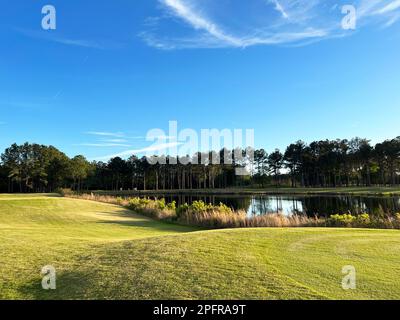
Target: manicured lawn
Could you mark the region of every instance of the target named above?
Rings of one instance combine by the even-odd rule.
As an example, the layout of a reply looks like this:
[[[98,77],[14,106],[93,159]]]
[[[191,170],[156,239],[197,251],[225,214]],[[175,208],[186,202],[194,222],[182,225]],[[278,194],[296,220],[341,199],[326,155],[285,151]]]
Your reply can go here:
[[[117,206],[80,200],[43,196],[9,196],[0,196],[0,298],[5,299],[176,299],[362,299],[400,299],[400,230],[330,229],[247,229],[200,231],[193,228],[162,223],[137,215]],[[42,290],[40,271],[44,265],[53,265],[57,271],[57,289],[53,291]],[[341,286],[342,268],[346,265],[354,265],[357,271],[357,290],[344,291]]]

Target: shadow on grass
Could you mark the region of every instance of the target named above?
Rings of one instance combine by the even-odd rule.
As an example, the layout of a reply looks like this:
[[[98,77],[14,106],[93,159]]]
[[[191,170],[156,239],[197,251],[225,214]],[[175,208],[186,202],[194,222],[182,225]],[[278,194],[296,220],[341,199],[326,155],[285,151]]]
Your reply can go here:
[[[183,225],[176,223],[172,221],[164,221],[156,220],[150,217],[143,215],[141,215],[127,209],[122,209],[117,212],[101,212],[101,214],[104,214],[114,218],[123,218],[120,220],[102,220],[96,223],[105,224],[118,225],[126,227],[130,227],[147,228],[161,231],[180,232],[184,233],[187,232],[193,232],[203,230],[205,230],[205,228]]]
[[[30,282],[19,288],[20,293],[29,300],[71,300],[88,299],[88,292],[93,284],[93,279],[89,279],[90,275],[78,271],[74,272],[68,272],[58,275],[57,273],[56,282],[56,290],[44,290],[41,283],[42,279],[39,277],[35,280]],[[101,297],[93,297],[93,292],[91,292],[90,297],[96,299],[101,299]]]
[[[143,221],[135,221],[117,220],[112,221],[101,221],[97,223],[105,224],[118,225],[126,227],[130,227],[145,228],[152,229],[156,231],[163,231],[178,232],[185,233],[199,231],[203,229],[195,227],[180,225],[170,222]]]
[[[0,197],[8,198],[7,197],[21,198],[23,199],[25,197],[31,198],[36,197],[55,197],[59,198],[63,197],[59,194],[57,193],[0,193]]]

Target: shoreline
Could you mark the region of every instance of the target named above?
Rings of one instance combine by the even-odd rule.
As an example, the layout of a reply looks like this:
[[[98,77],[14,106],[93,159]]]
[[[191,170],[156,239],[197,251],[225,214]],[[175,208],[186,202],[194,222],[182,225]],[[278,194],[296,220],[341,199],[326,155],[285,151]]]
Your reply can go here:
[[[255,188],[238,188],[216,189],[206,189],[168,190],[130,190],[114,191],[98,190],[81,192],[84,193],[91,193],[101,195],[150,195],[232,195],[244,196],[253,195],[304,195],[302,196],[311,195],[340,196],[340,195],[357,196],[366,196],[389,197],[400,196],[400,187],[357,187],[325,188],[277,188],[272,187],[263,189]]]

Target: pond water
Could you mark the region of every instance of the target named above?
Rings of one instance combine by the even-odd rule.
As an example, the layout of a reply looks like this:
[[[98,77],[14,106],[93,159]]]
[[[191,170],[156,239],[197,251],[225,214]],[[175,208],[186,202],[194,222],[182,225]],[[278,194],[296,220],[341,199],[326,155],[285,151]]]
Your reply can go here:
[[[328,216],[332,214],[338,214],[349,213],[356,214],[363,213],[376,214],[385,213],[392,214],[400,212],[400,197],[378,197],[356,196],[309,196],[285,195],[281,196],[277,195],[199,195],[188,194],[171,195],[146,196],[149,198],[165,198],[167,202],[176,201],[177,205],[187,203],[189,204],[196,200],[201,200],[207,203],[218,204],[222,202],[232,208],[245,210],[250,215],[259,215],[277,213],[281,213],[286,215],[299,214],[304,214],[310,216]]]

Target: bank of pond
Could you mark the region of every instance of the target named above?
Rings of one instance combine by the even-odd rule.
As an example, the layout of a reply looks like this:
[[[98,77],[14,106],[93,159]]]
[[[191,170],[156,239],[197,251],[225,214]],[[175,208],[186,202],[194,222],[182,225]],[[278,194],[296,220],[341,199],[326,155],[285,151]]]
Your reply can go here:
[[[66,196],[121,205],[141,214],[165,221],[212,228],[259,227],[350,227],[373,228],[385,228],[400,229],[400,197],[335,196],[329,196],[315,195],[311,196],[287,195],[283,196],[271,195],[204,195],[183,194],[175,195],[167,194],[132,196],[127,195],[119,196],[90,193],[67,193]]]
[[[211,194],[207,195],[179,194],[181,195],[160,194],[158,195],[141,195],[140,197],[149,198],[155,200],[164,198],[167,203],[175,201],[178,206],[186,203],[191,204],[195,201],[202,201],[208,204],[219,205],[221,202],[234,210],[244,210],[248,216],[272,214],[282,214],[287,216],[294,215],[305,215],[309,217],[328,217],[331,215],[339,213],[349,213],[357,215],[363,213],[367,213],[371,215],[388,214],[395,214],[400,212],[400,197],[380,197],[343,195],[337,196],[311,195],[307,196],[301,195],[215,195]],[[123,196],[128,198],[133,196]]]

